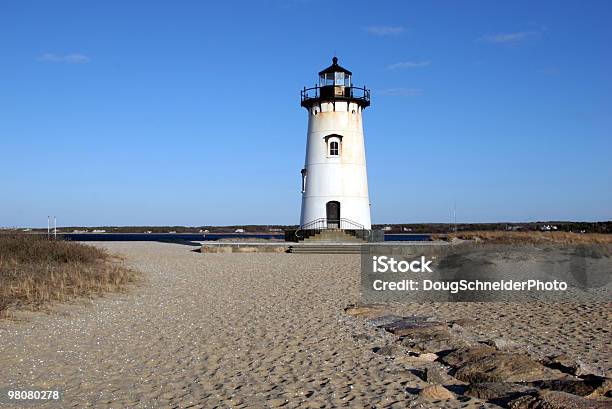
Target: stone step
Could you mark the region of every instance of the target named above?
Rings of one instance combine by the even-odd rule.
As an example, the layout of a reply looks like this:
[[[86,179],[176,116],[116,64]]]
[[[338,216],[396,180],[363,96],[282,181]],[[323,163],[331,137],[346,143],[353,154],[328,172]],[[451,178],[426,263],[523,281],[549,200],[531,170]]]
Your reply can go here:
[[[361,246],[359,245],[328,244],[324,245],[305,244],[303,245],[290,246],[288,252],[296,254],[361,254]]]
[[[365,243],[363,240],[355,238],[335,237],[318,237],[316,238],[315,238],[304,240],[304,242],[321,243],[325,242],[326,243],[350,243],[361,244]]]
[[[322,230],[314,235],[304,240],[305,243],[312,242],[335,242],[364,243],[365,240],[354,236],[342,230],[338,229],[330,229],[326,230]]]

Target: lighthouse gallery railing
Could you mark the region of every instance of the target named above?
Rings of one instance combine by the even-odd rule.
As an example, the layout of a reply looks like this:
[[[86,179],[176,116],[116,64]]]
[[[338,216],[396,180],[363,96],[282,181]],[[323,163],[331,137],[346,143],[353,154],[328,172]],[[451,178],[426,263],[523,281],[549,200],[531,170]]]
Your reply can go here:
[[[311,88],[305,88],[300,92],[301,96],[301,103],[303,106],[314,100],[324,99],[351,100],[356,100],[366,106],[370,105],[370,91],[364,87],[346,86],[320,86],[316,86]]]

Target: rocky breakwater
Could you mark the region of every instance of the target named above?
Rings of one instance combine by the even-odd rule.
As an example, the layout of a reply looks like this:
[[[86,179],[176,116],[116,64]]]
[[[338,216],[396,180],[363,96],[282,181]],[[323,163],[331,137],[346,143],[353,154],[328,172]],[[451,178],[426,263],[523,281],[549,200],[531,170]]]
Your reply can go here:
[[[570,409],[589,408],[612,408],[612,381],[607,375],[565,354],[541,357],[531,353],[529,346],[501,338],[488,339],[470,331],[470,319],[447,321],[438,320],[432,317],[395,315],[390,307],[383,305],[353,305],[345,309],[346,314],[364,320],[371,325],[393,335],[391,343],[373,349],[374,353],[381,354],[415,374],[430,385],[418,391],[420,398],[427,401],[454,400],[469,397],[476,398],[502,407],[516,409],[533,408]]]

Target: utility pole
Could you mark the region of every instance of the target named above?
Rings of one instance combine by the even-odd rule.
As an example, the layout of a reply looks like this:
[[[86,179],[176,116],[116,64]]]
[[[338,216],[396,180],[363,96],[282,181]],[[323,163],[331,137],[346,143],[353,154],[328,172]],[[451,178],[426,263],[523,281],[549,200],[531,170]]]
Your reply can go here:
[[[55,241],[57,239],[57,235],[56,220],[56,216],[52,217],[54,218],[54,237]]]
[[[47,239],[51,238],[50,237],[50,216],[48,216],[48,218]]]

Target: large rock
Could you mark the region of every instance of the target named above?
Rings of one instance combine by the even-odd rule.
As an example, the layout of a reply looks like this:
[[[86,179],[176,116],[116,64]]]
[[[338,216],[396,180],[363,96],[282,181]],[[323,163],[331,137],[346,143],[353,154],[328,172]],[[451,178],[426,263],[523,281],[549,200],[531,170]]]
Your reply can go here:
[[[449,329],[448,323],[436,321],[428,321],[429,317],[414,316],[412,317],[407,317],[380,325],[380,327],[402,338],[402,345],[416,352],[428,352],[433,353],[444,352],[453,350],[471,345],[475,343],[465,332],[461,326],[455,325],[455,329]]]
[[[480,383],[470,384],[466,390],[465,395],[492,402],[498,405],[505,406],[509,402],[527,394],[533,394],[538,391],[536,388],[513,383],[493,382],[488,382],[486,383]]]
[[[403,355],[395,358],[395,362],[406,365],[413,366],[421,366],[424,364],[429,363],[434,361],[439,357],[433,353],[424,353],[422,354],[417,354]]]
[[[350,305],[344,309],[346,314],[357,317],[370,318],[378,317],[389,314],[386,306],[382,304],[364,304],[360,305]]]
[[[520,353],[501,352],[489,346],[480,345],[476,347],[459,349],[442,358],[442,361],[456,369],[454,376],[460,380],[472,383],[495,382],[529,382],[538,380],[557,379],[564,376],[561,372],[548,368],[525,355]]]
[[[403,317],[391,314],[386,315],[378,316],[377,316],[366,319],[368,323],[376,327],[383,327],[386,325],[390,324],[399,320],[403,319]]]
[[[612,398],[612,379],[607,379],[599,386],[589,395],[588,394],[588,398],[592,399],[607,398]]]
[[[448,373],[447,369],[438,363],[435,363],[428,366],[423,370],[422,377],[423,380],[429,383],[436,384],[448,385],[465,384],[452,376]]]
[[[603,385],[604,381],[602,378],[597,379],[585,380],[567,376],[561,379],[537,381],[530,384],[540,389],[551,390],[569,393],[574,395],[585,396],[593,394],[597,389]]]
[[[426,387],[419,392],[419,396],[425,399],[433,401],[440,400],[446,400],[455,399],[455,395],[450,391],[441,385],[431,385]]]
[[[464,338],[451,333],[448,329],[445,324],[433,322],[414,323],[411,326],[405,325],[399,328],[394,328],[394,333],[402,335],[402,345],[414,351],[421,352],[431,352],[435,353],[453,350],[470,345],[470,342]]]
[[[474,361],[481,358],[492,354],[496,351],[493,347],[482,345],[477,345],[477,346],[461,348],[441,358],[442,362],[453,367],[457,368],[462,366],[469,362]]]
[[[416,359],[421,360],[419,361],[433,362],[437,360],[438,359],[438,355],[434,353],[420,353],[422,354],[417,354],[413,357]]]
[[[540,391],[534,396],[524,396],[510,402],[508,406],[511,409],[609,409],[611,405],[610,401],[598,401],[589,399],[563,392],[553,391]]]
[[[558,355],[550,356],[541,362],[550,368],[557,369],[561,371],[572,375],[579,376],[594,375],[602,377],[606,375],[600,370],[588,365],[577,359],[571,357],[565,354],[560,354]]]
[[[466,382],[529,382],[539,380],[557,379],[563,376],[561,372],[550,369],[531,359],[525,354],[497,352],[491,355],[485,356],[477,360],[468,362],[455,371],[455,377]]]

